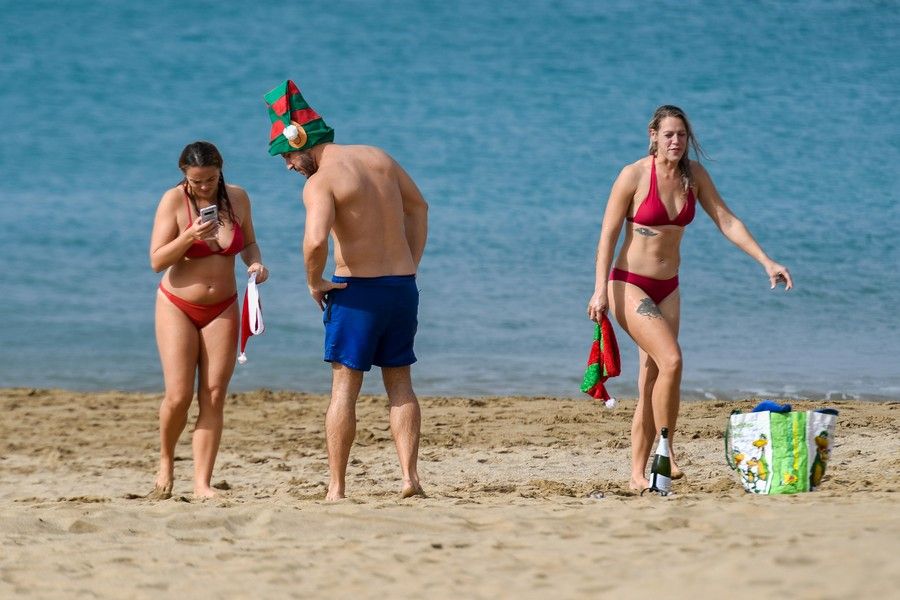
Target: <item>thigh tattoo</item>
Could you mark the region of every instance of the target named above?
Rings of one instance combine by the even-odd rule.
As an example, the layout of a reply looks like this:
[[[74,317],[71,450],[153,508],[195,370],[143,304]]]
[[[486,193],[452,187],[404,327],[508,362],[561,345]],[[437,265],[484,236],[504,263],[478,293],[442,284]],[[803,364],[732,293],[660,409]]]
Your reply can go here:
[[[662,315],[657,305],[649,297],[641,300],[641,302],[636,311],[638,314],[647,316],[651,318],[661,318]]]

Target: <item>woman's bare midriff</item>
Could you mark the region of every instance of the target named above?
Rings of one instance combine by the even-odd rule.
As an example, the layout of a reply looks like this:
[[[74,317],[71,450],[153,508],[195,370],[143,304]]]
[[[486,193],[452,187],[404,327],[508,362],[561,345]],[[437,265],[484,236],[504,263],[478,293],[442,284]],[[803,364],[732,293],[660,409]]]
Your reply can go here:
[[[189,302],[200,304],[212,304],[223,301],[236,293],[236,284],[234,274],[234,268],[235,260],[233,256],[212,255],[207,257],[195,259],[183,259],[171,267],[163,277],[162,284],[168,291]]]
[[[614,264],[615,268],[655,279],[665,280],[677,275],[680,262],[680,242],[685,228],[675,225],[649,226],[628,222],[626,226],[626,233],[622,247]]]

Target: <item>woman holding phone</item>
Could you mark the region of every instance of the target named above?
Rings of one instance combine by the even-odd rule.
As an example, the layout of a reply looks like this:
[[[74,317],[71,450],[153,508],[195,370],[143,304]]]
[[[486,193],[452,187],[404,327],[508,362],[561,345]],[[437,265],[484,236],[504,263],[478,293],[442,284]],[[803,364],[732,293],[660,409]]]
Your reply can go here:
[[[161,449],[159,470],[151,497],[163,499],[171,496],[174,476],[174,448],[186,424],[196,380],[199,412],[193,433],[194,495],[200,497],[211,497],[215,495],[210,483],[223,427],[223,407],[235,363],[240,323],[234,269],[236,255],[240,254],[249,274],[255,273],[258,284],[269,277],[254,235],[249,197],[241,187],[226,184],[222,172],[223,160],[217,148],[209,142],[198,141],[185,146],[178,163],[184,177],[180,183],[163,194],[157,209],[150,244],[150,263],[155,272],[165,271],[157,293],[155,314],[157,342],[164,376],[165,394],[159,412]]]

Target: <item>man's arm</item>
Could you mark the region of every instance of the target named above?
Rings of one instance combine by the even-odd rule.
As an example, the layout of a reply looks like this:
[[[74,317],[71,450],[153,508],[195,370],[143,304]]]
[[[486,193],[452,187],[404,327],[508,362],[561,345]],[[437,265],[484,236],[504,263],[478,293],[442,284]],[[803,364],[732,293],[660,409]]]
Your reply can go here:
[[[304,188],[303,200],[306,210],[306,219],[303,242],[303,252],[307,283],[311,296],[324,311],[324,298],[328,291],[337,288],[344,288],[347,284],[336,284],[322,278],[328,255],[328,237],[335,220],[335,211],[334,198],[330,190],[316,181],[309,180]]]
[[[412,179],[399,164],[397,164],[398,180],[402,198],[406,239],[415,265],[417,269],[423,254],[427,238],[427,223],[428,205],[420,191]]]

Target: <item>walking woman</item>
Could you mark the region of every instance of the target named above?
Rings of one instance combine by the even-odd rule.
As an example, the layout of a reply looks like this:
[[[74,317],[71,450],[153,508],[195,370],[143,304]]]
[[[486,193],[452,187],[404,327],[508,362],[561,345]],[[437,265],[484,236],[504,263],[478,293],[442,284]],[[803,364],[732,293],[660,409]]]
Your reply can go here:
[[[630,488],[641,491],[649,486],[645,471],[656,433],[663,427],[668,427],[673,479],[681,478],[682,473],[677,464],[677,453],[672,447],[680,401],[682,355],[678,340],[680,317],[680,295],[678,284],[681,240],[687,226],[694,219],[697,203],[707,213],[725,237],[763,266],[773,289],[780,282],[789,290],[794,285],[788,269],[770,258],[721,198],[710,176],[700,163],[689,158],[688,151],[692,146],[698,157],[702,152],[684,112],[676,106],[664,105],[656,110],[649,124],[649,155],[623,168],[614,183],[606,205],[597,252],[595,289],[587,308],[588,317],[598,323],[608,309],[621,327],[638,344],[640,359],[638,382],[639,397],[632,423],[631,472]],[[625,235],[621,251],[613,263],[614,249],[624,225]]]
[[[184,177],[180,183],[163,194],[156,213],[150,244],[150,263],[155,272],[165,271],[157,293],[155,315],[157,341],[165,384],[165,395],[159,410],[160,434],[160,465],[152,497],[167,498],[171,496],[174,476],[174,448],[185,426],[196,386],[199,411],[192,438],[194,469],[194,494],[198,497],[211,497],[215,495],[210,483],[223,428],[223,410],[228,386],[234,369],[240,324],[234,266],[238,253],[259,284],[269,277],[254,235],[249,197],[242,188],[225,183],[222,171],[223,161],[218,149],[210,142],[198,141],[184,147],[178,163]],[[201,211],[211,213],[209,221],[200,216]]]

